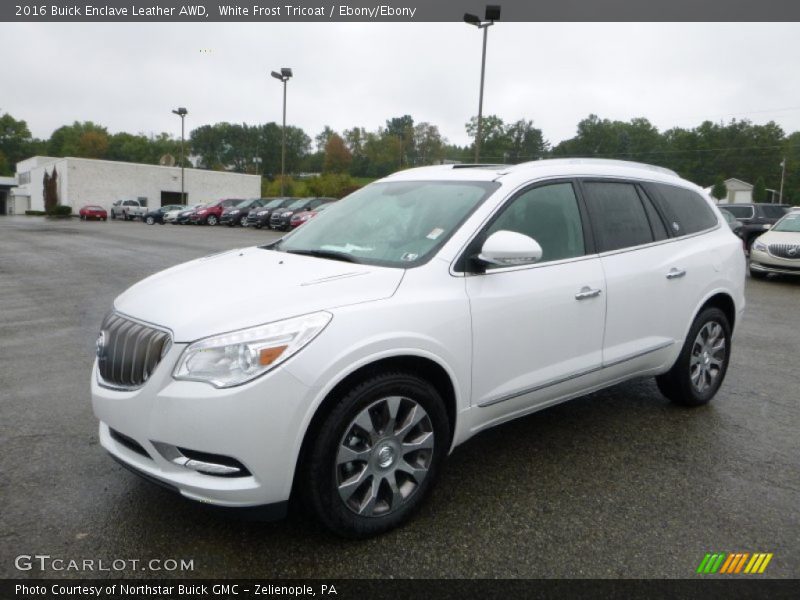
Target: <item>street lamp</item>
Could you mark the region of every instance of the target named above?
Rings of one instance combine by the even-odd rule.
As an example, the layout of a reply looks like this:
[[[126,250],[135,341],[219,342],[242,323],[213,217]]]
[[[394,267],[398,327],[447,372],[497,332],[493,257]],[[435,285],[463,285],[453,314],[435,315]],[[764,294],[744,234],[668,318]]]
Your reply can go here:
[[[482,132],[482,111],[485,69],[487,37],[488,29],[495,21],[500,19],[501,6],[497,5],[487,5],[485,12],[485,19],[481,20],[478,16],[470,13],[465,13],[463,18],[466,23],[473,25],[483,30],[483,43],[480,84],[479,105],[476,140],[475,147],[475,163],[479,163],[480,159],[480,151]]]
[[[189,113],[185,107],[180,107],[177,109],[173,109],[171,112],[181,117],[181,158],[180,156],[181,164],[181,204],[186,204],[184,188],[184,122],[185,116]]]
[[[288,81],[293,75],[292,68],[281,68],[280,72],[272,71],[271,76],[283,83],[283,112],[282,135],[281,169],[281,178],[280,195],[284,196],[285,178],[285,159],[286,127],[286,85]]]

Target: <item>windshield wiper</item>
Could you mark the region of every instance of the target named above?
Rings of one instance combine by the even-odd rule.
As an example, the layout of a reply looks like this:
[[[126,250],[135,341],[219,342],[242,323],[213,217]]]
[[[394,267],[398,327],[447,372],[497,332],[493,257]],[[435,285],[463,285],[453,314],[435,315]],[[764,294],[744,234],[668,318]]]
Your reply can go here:
[[[347,253],[329,250],[307,250],[304,249],[300,250],[286,250],[287,253],[296,254],[342,261],[356,263],[360,263],[360,261],[355,257]]]

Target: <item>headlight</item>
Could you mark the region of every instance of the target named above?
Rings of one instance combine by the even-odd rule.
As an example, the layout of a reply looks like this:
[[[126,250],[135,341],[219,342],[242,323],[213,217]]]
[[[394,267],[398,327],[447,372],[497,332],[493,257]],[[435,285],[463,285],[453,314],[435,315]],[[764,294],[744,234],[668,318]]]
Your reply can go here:
[[[201,210],[197,212],[199,213],[197,214],[201,215],[205,214],[209,211],[205,210]]]
[[[242,384],[264,374],[286,360],[315,338],[333,318],[328,312],[318,312],[230,333],[209,337],[193,343],[184,350],[173,372],[174,379],[207,382],[218,388],[226,388]]]
[[[268,211],[264,210],[262,211],[258,211],[257,214],[258,216],[262,216],[268,213],[266,212]]]
[[[230,214],[238,214],[240,211],[237,209],[235,210],[230,211]]]
[[[763,252],[767,252],[767,247],[764,243],[759,241],[755,241],[752,247],[753,247],[754,250]]]
[[[287,217],[292,215],[293,213],[290,211],[285,211],[287,212],[283,212],[281,216],[283,217]]]

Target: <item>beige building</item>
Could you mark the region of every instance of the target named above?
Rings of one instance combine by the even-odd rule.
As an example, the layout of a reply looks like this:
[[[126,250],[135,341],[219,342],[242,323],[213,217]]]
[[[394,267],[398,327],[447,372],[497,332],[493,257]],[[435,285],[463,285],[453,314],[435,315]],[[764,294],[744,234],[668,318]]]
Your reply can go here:
[[[72,207],[74,213],[87,204],[99,205],[107,209],[117,200],[144,200],[149,209],[180,202],[181,180],[181,167],[174,167],[69,157],[63,158],[36,156],[17,163],[15,184],[6,200],[6,214],[23,214],[27,210],[44,210],[44,197],[43,182],[45,174],[52,176],[54,169],[57,174],[57,190],[60,204]],[[186,204],[204,203],[226,198],[253,198],[261,196],[261,176],[188,168],[184,170]]]

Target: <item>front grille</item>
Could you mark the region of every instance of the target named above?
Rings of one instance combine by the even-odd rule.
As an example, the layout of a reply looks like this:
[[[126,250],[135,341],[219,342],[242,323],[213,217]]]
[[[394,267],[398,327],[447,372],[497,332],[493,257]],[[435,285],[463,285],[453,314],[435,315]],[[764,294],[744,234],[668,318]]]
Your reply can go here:
[[[770,254],[778,258],[791,259],[795,259],[800,260],[800,244],[770,244],[768,247]]]
[[[111,312],[103,322],[101,334],[97,345],[99,372],[102,379],[107,384],[128,389],[138,388],[145,383],[171,345],[171,338],[169,333],[126,318]]]

